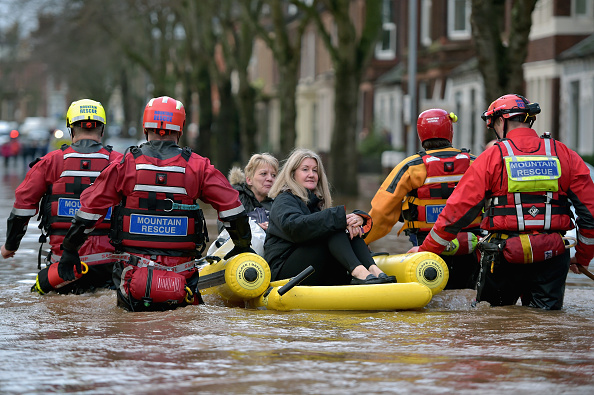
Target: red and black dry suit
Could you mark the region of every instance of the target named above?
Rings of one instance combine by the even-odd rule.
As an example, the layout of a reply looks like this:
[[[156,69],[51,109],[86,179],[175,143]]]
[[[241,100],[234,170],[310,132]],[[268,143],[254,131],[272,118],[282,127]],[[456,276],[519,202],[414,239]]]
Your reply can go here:
[[[462,228],[468,225],[476,215],[484,211],[481,227],[497,238],[521,234],[562,233],[574,227],[569,204],[573,204],[577,214],[578,242],[576,249],[576,258],[578,263],[587,267],[594,254],[594,185],[587,167],[581,157],[562,143],[550,138],[540,137],[531,128],[518,128],[508,132],[507,137],[480,155],[465,174],[448,201],[429,235],[421,246],[419,250],[440,253]],[[547,309],[562,309],[566,277],[570,262],[569,249],[559,255],[542,261],[525,264],[510,264],[499,254],[499,264],[492,262],[483,268],[485,283],[477,294],[477,301],[485,300],[492,305],[514,305],[521,296],[522,305]],[[534,174],[552,174],[553,186],[550,191],[523,191],[538,189],[540,181],[533,181]],[[549,179],[545,184],[552,184]]]
[[[150,141],[138,147],[131,147],[121,162],[111,164],[81,197],[82,205],[63,243],[64,249],[75,251],[84,239],[85,232],[101,223],[109,207],[118,205],[113,213],[111,240],[116,247],[116,251],[132,258],[116,264],[114,271],[114,282],[118,288],[118,304],[129,310],[159,310],[173,308],[188,304],[188,300],[170,300],[166,302],[153,302],[160,297],[154,289],[142,299],[132,297],[131,288],[135,272],[141,269],[138,258],[151,261],[162,267],[183,268],[187,262],[187,268],[178,271],[185,279],[189,288],[195,292],[199,273],[192,264],[195,257],[200,255],[204,247],[206,229],[201,209],[195,202],[199,199],[211,205],[219,213],[219,218],[225,225],[238,251],[247,252],[250,248],[251,233],[246,214],[236,191],[231,186],[223,174],[212,166],[209,160],[194,153],[188,148],[181,149],[173,141]],[[199,304],[199,298],[190,303]],[[150,285],[151,279],[145,281]]]
[[[110,146],[105,147],[99,142],[88,139],[76,141],[71,146],[63,145],[61,149],[49,153],[36,161],[22,183],[16,189],[14,207],[8,219],[6,250],[17,250],[24,235],[30,218],[37,214],[39,206],[40,220],[40,227],[49,237],[51,252],[48,257],[50,263],[57,264],[61,255],[60,247],[77,209],[80,207],[80,194],[93,183],[100,173],[110,162],[121,160],[122,154],[111,150]],[[112,287],[112,271],[113,261],[110,257],[115,248],[108,241],[109,221],[92,231],[80,250],[80,256],[89,266],[89,273],[78,280],[59,289],[59,292],[80,292],[98,287]],[[42,235],[39,242],[45,242],[46,238]]]
[[[446,147],[420,152],[403,160],[395,167],[384,181],[372,200],[370,214],[374,225],[364,242],[368,244],[387,235],[399,220],[404,223],[398,234],[404,230],[414,247],[420,245],[432,228],[437,218],[457,184],[476,157],[464,149]],[[477,215],[469,225],[462,228],[458,238],[460,252],[466,253],[448,256],[441,255],[448,267],[450,273],[446,289],[474,288],[478,271],[478,261],[474,253],[467,253],[472,251],[472,239],[476,240],[474,233],[479,234],[480,215]]]

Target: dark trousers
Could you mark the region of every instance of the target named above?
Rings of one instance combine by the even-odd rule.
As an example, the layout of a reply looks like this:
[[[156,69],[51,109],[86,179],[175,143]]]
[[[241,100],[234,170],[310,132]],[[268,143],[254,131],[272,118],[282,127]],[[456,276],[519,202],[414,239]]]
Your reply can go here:
[[[88,266],[89,271],[79,279],[57,289],[56,292],[62,294],[70,294],[68,293],[79,294],[96,291],[94,290],[104,288],[111,289],[115,289],[112,278],[113,263],[105,263],[107,264],[91,265]]]
[[[351,278],[350,274],[355,267],[362,265],[367,269],[375,263],[365,242],[359,236],[351,240],[347,233],[336,233],[328,238],[317,242],[300,245],[294,250],[284,263],[277,276],[276,280],[294,277],[311,265],[316,270],[300,284],[304,285],[342,285],[349,284]]]
[[[479,261],[475,253],[470,254],[451,256],[439,255],[445,262],[448,268],[449,274],[449,278],[445,288],[446,290],[461,289],[475,289],[476,287],[477,278],[479,271]]]
[[[536,262],[529,264],[512,264],[507,262],[501,257],[500,263],[493,268],[493,273],[487,267],[484,287],[477,301],[487,301],[493,306],[515,305],[520,297],[523,306],[552,310],[558,310],[562,308],[563,304],[565,285],[570,263],[570,253],[567,249],[564,254],[555,257],[542,262]]]

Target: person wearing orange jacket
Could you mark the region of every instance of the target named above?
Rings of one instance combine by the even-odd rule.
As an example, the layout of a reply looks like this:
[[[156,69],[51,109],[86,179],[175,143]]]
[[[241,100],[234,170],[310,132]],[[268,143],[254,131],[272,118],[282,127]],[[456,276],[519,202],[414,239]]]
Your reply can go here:
[[[481,228],[490,232],[478,245],[481,252],[481,269],[478,280],[476,302],[486,301],[493,306],[515,305],[520,298],[523,306],[554,310],[562,309],[566,279],[569,269],[578,273],[577,264],[587,267],[594,254],[594,185],[587,167],[578,154],[546,133],[539,136],[532,126],[541,107],[518,94],[507,94],[496,99],[482,115],[488,128],[493,128],[500,141],[479,156],[465,174],[452,194],[430,233],[421,246],[414,250],[441,253],[456,236],[457,232],[469,224],[475,216],[484,211]],[[573,228],[578,226],[576,256],[570,259],[570,252],[563,238],[564,232]],[[575,223],[569,205],[574,205],[577,216]]]
[[[417,132],[422,144],[423,150],[399,163],[391,172],[382,184],[372,200],[370,214],[374,225],[364,242],[368,244],[387,235],[399,220],[404,223],[398,233],[404,231],[414,246],[420,245],[428,234],[456,185],[475,158],[468,150],[453,148],[451,143],[453,138],[453,123],[457,121],[457,116],[442,109],[429,109],[420,114],[417,121]],[[441,252],[441,256],[447,264],[450,273],[446,289],[474,288],[478,271],[478,260],[474,251],[480,231],[478,227],[480,216],[475,215],[467,226],[461,229],[455,242],[449,246],[449,251]]]
[[[197,257],[204,251],[207,238],[206,223],[198,199],[215,208],[235,246],[224,258],[228,259],[243,252],[251,252],[251,233],[247,215],[237,192],[222,173],[213,166],[208,159],[177,145],[185,124],[186,116],[183,103],[166,95],[149,100],[145,107],[142,123],[147,142],[139,146],[130,147],[120,162],[113,163],[104,170],[92,186],[86,189],[81,196],[81,207],[76,214],[62,244],[63,252],[58,268],[59,276],[66,280],[74,278],[74,267],[79,271],[80,263],[78,252],[89,230],[101,224],[110,207],[117,205],[112,216],[111,242],[116,248],[113,278],[117,291],[117,305],[129,311],[168,310],[202,302],[198,289]]]
[[[106,122],[105,110],[100,102],[88,99],[71,102],[66,115],[67,124],[72,140],[71,146],[64,144],[61,148],[33,161],[30,165],[31,169],[16,190],[14,206],[7,222],[7,234],[6,243],[1,248],[2,258],[14,257],[26,232],[30,218],[39,213],[42,247],[48,236],[51,250],[46,259],[47,266],[40,271],[35,284],[31,290],[43,294],[52,291],[63,293],[81,293],[100,288],[113,288],[112,275],[113,261],[110,257],[114,249],[108,240],[109,220],[89,233],[88,238],[81,248],[81,256],[88,268],[88,273],[84,276],[66,284],[51,274],[56,271],[62,253],[60,246],[80,203],[80,194],[93,183],[100,173],[110,162],[121,160],[122,154],[112,150],[112,146],[104,146],[101,142]],[[38,261],[38,268],[41,269],[41,246]]]

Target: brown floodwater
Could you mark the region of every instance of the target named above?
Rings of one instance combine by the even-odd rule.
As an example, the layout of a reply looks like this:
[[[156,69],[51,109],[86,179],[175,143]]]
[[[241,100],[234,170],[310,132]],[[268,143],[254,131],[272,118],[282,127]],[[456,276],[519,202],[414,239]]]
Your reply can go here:
[[[471,290],[442,291],[423,309],[412,311],[374,312],[284,312],[228,307],[212,296],[206,298],[207,304],[163,312],[128,313],[116,307],[115,292],[106,290],[82,295],[39,295],[29,291],[36,274],[38,242],[37,222],[33,220],[15,258],[0,261],[0,394],[74,393],[87,394],[125,393],[130,394],[261,394],[351,394],[360,393],[477,394],[589,394],[594,393],[593,310],[594,282],[582,275],[569,274],[564,309],[560,311],[543,311],[516,306],[492,308],[484,303],[471,308],[475,292]],[[14,200],[14,190],[24,177],[24,170],[18,166],[5,167],[0,163],[0,244],[5,243],[6,221]],[[360,199],[336,199],[350,208],[367,209],[378,180],[365,178]],[[404,253],[409,243],[394,232],[373,245],[374,250]],[[213,210],[206,209],[213,240],[216,220]]]

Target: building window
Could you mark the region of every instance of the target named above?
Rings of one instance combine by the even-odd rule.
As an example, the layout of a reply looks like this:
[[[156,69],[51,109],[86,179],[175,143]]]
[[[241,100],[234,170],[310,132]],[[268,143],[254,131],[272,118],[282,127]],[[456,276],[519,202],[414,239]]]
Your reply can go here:
[[[375,53],[377,59],[382,60],[391,60],[395,58],[396,54],[396,25],[394,22],[394,13],[392,0],[382,0],[382,30],[379,42],[377,43]]]
[[[572,4],[573,14],[575,16],[582,17],[586,17],[590,15],[590,11],[589,9],[591,4],[591,0],[573,0]]]
[[[448,0],[448,35],[450,39],[469,39],[471,35],[470,19],[471,9],[471,5],[469,0]]]
[[[305,34],[302,44],[301,51],[301,80],[307,80],[311,82],[315,79],[315,66],[316,62],[315,55],[315,40],[316,38],[314,32],[309,32]]]
[[[422,0],[421,7],[421,16],[420,41],[423,46],[430,46],[432,42],[431,31],[431,20],[432,4],[432,0]]]

